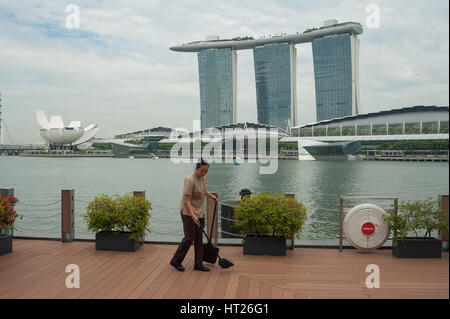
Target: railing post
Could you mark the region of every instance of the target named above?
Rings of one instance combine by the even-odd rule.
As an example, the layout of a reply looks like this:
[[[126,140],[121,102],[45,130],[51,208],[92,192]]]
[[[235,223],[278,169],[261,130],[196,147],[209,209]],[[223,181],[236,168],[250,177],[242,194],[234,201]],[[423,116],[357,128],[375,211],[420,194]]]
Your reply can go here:
[[[144,197],[145,199],[145,191],[133,191],[133,197]],[[140,241],[140,246],[142,246],[144,241]],[[143,237],[145,240],[145,231],[144,229]]]
[[[133,197],[137,197],[141,196],[145,198],[145,191],[133,191]]]
[[[14,188],[1,188],[0,191],[0,197],[4,197],[5,196],[7,197],[14,196]]]
[[[216,204],[215,200],[212,199],[208,197],[207,200],[207,231],[206,231],[212,242],[214,246],[216,246],[218,241],[217,239],[218,219],[218,213],[219,215],[218,208],[217,208],[215,217],[214,222],[214,226],[211,233],[211,230],[213,222],[214,209]],[[210,193],[212,194],[216,196],[217,196],[217,193]],[[219,206],[218,202],[216,206]]]
[[[74,239],[74,190],[62,190],[61,193],[61,234],[62,242],[72,242]]]
[[[285,193],[285,197],[287,198],[291,198],[295,199],[295,194],[293,193]],[[293,250],[294,248],[294,243],[295,233],[290,240],[291,240],[291,246],[288,248],[291,249]]]
[[[339,250],[342,251],[343,243],[343,224],[342,226],[343,220],[343,199],[344,198],[340,197],[340,228],[339,245]]]

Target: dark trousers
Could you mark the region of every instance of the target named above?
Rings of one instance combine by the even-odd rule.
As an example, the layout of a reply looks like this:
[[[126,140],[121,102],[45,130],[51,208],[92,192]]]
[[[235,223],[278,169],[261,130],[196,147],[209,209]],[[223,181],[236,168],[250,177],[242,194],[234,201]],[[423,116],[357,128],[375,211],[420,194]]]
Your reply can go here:
[[[193,220],[191,216],[181,214],[182,221],[183,223],[184,237],[178,247],[173,257],[172,258],[171,263],[175,265],[180,265],[184,259],[193,241],[194,243],[195,259],[195,263],[194,268],[198,268],[203,266],[202,260],[203,256],[203,233],[202,231],[204,227],[204,218],[199,218],[201,228],[196,225]]]

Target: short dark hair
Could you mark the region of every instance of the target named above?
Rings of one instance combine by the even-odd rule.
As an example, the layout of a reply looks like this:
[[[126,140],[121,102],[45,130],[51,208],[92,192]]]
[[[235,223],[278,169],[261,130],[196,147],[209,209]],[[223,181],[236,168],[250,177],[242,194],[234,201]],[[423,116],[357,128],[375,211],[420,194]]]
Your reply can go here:
[[[201,166],[205,166],[205,165],[209,166],[209,164],[205,159],[201,158],[196,164],[196,169],[200,168]]]

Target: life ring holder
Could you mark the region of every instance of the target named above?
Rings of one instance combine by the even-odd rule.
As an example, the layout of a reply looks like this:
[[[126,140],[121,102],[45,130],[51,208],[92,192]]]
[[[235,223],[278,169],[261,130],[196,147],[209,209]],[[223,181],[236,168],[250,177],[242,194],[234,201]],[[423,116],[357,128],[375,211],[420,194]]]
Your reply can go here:
[[[339,249],[341,252],[343,248],[344,228],[344,216],[352,211],[352,209],[355,209],[352,214],[356,214],[355,211],[359,211],[361,209],[371,210],[372,209],[377,210],[376,205],[371,204],[367,203],[350,208],[346,208],[344,205],[345,201],[358,201],[362,200],[367,201],[393,201],[393,210],[396,215],[398,212],[398,198],[390,197],[380,197],[366,196],[362,197],[358,196],[340,196],[340,212],[339,221],[340,225],[339,238]],[[362,233],[366,232],[368,236],[372,235],[375,231],[376,227],[373,223],[365,225],[369,227],[363,227],[363,223],[360,230]],[[367,248],[355,247],[364,250],[368,250],[375,249],[382,245],[384,242],[379,245],[378,244],[371,248]],[[388,229],[388,235],[386,236],[386,240],[388,239],[389,231]],[[370,219],[366,221],[370,223]],[[361,206],[363,205],[370,205],[368,206]],[[394,232],[394,239],[396,235]],[[372,227],[375,226],[375,229]],[[351,240],[350,243],[355,244],[351,242]]]

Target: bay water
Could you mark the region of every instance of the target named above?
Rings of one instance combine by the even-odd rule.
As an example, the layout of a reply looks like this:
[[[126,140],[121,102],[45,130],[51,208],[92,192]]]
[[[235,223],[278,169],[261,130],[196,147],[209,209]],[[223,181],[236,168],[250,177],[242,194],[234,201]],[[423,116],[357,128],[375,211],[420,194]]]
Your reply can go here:
[[[15,209],[25,217],[16,222],[15,236],[61,238],[61,189],[75,189],[75,239],[93,239],[96,235],[89,231],[83,218],[87,204],[99,194],[120,195],[134,191],[145,191],[146,198],[152,202],[151,232],[146,235],[147,241],[179,242],[183,236],[182,225],[179,213],[184,177],[194,170],[195,163],[175,164],[169,159],[109,158],[57,158],[0,156],[0,188],[14,188],[15,196],[20,200]],[[218,193],[221,202],[240,199],[239,192],[242,188],[249,188],[253,194],[265,192],[280,193],[291,193],[306,206],[308,218],[295,243],[309,243],[337,242],[339,231],[339,196],[367,196],[396,197],[401,201],[431,198],[436,200],[439,194],[449,194],[449,166],[447,162],[354,161],[313,161],[279,160],[276,174],[260,174],[260,163],[242,163],[238,166],[228,163],[212,163],[207,174],[209,191]],[[389,208],[393,201],[372,201],[383,208]],[[362,202],[346,202],[349,208]]]

